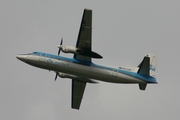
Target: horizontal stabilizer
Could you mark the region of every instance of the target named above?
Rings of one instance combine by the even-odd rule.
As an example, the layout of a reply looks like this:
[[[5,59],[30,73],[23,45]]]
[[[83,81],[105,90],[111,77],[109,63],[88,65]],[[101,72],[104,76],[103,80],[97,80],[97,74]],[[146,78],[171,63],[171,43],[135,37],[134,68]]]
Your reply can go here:
[[[145,90],[147,85],[147,83],[140,83],[139,86],[140,91],[141,90]]]

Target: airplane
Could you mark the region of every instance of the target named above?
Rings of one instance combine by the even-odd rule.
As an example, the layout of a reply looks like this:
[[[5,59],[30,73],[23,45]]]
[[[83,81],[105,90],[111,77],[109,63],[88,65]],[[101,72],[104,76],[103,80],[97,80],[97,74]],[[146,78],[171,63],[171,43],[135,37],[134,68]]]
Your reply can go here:
[[[140,90],[145,90],[148,83],[149,84],[157,84],[156,79],[156,70],[157,58],[153,54],[149,54],[145,56],[141,63],[136,67],[114,67],[99,65],[92,62],[92,58],[101,59],[102,57],[101,55],[93,51],[92,50],[92,42],[91,38],[92,32],[92,9],[84,9],[84,10],[78,36],[76,45],[75,47],[62,45],[63,41],[62,38],[58,46],[59,50],[57,55],[41,52],[34,52],[27,54],[20,54],[16,56],[16,58],[30,65],[40,68],[56,72],[55,79],[56,82],[57,77],[66,78],[72,79],[72,89],[71,108],[79,110],[80,106],[83,96],[86,85],[86,83],[97,83],[98,80],[101,81],[113,83],[132,84],[138,84]],[[68,58],[59,55],[61,51],[65,53],[69,53],[73,54],[73,58]]]

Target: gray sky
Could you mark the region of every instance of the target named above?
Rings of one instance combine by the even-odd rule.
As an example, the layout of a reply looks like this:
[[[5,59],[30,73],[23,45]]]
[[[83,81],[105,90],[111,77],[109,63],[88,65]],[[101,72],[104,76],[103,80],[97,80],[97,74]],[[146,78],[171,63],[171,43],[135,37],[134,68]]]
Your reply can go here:
[[[111,2],[103,0],[92,1],[88,0],[78,0],[71,2],[67,0],[33,0],[29,1],[25,0],[0,0],[0,53],[1,57],[0,68],[0,120],[56,120],[60,119],[65,120],[80,120],[84,119],[89,120],[115,120],[119,119],[126,120],[132,119],[137,120],[141,119],[146,120],[167,120],[180,118],[180,102],[179,104],[180,97],[179,62],[180,58],[179,54],[180,26],[180,1],[176,0],[111,0]],[[101,54],[104,58],[101,60],[94,60],[95,63],[106,65],[119,66],[136,66],[140,63],[144,56],[150,53],[155,54],[158,58],[157,80],[159,84],[155,85],[148,85],[146,91],[140,91],[137,85],[114,84],[101,82],[95,85],[91,84],[87,84],[80,110],[74,110],[70,108],[71,104],[71,80],[58,78],[57,82],[54,82],[55,73],[35,68],[21,62],[15,58],[17,54],[26,53],[37,51],[41,51],[54,54],[57,54],[57,46],[60,42],[60,38],[64,37],[64,45],[70,45],[75,46],[78,34],[83,11],[84,8],[89,8],[93,10],[93,33],[92,37],[93,43],[93,50]],[[69,54],[60,54],[64,56],[73,57]]]

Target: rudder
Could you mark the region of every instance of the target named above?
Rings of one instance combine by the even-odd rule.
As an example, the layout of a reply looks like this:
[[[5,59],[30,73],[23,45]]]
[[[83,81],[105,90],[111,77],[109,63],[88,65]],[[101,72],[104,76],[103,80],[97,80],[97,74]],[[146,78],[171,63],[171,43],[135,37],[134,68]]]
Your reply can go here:
[[[150,58],[150,69],[149,67],[150,71],[150,76],[156,78],[156,70],[157,60],[156,56],[152,55],[153,54],[149,54],[146,56]]]

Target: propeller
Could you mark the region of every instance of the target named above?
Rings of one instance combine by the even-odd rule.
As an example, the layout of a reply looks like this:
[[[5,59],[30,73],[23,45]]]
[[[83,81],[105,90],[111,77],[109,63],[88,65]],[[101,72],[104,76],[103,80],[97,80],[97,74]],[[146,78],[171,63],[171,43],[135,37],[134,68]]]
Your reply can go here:
[[[60,47],[59,46],[58,57],[60,55],[61,47],[61,46],[63,42],[63,38],[61,38]]]
[[[61,46],[63,42],[63,38],[61,38],[60,45],[58,52],[58,57],[60,55],[61,47]],[[56,81],[57,77],[59,73],[57,71],[56,74],[54,81]]]
[[[54,81],[56,81],[58,74],[58,72],[56,72],[56,75]]]

